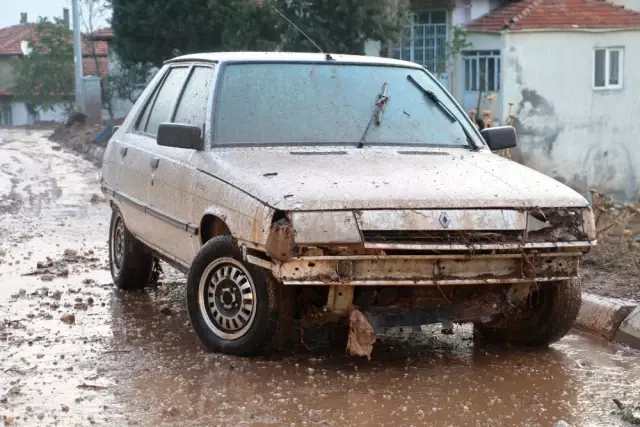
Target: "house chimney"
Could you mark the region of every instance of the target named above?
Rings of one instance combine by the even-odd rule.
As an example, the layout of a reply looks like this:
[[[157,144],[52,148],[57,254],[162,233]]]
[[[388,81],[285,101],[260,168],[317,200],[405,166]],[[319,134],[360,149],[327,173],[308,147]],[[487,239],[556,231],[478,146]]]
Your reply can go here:
[[[63,21],[67,28],[70,28],[70,22],[69,13],[69,9],[67,8],[63,8]]]
[[[20,24],[26,24],[27,22],[27,13],[23,12],[20,15]]]

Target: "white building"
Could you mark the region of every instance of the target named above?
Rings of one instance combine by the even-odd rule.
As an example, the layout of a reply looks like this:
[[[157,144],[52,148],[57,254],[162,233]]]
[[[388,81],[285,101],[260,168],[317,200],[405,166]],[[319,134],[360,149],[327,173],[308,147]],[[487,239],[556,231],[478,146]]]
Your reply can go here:
[[[509,3],[467,24],[472,45],[456,63],[453,93],[466,109],[475,108],[479,90],[496,94],[496,118],[504,124],[509,110],[509,102],[513,102],[512,112],[517,114],[518,147],[513,158],[567,184],[586,195],[591,188],[598,188],[623,200],[635,199],[640,188],[640,123],[634,118],[640,106],[640,13],[604,1],[586,0],[526,0]]]

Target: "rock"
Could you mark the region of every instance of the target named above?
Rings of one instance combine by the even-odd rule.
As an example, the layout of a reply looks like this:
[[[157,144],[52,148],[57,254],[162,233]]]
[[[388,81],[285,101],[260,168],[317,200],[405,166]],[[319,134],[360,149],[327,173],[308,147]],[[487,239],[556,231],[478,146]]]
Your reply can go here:
[[[70,408],[69,407],[65,405],[61,405],[61,408],[62,412],[67,413],[68,413]]]
[[[347,345],[347,350],[351,355],[358,356],[366,356],[370,361],[373,347],[376,341],[376,333],[363,313],[356,309],[352,309],[350,316],[350,328]]]
[[[52,297],[53,299],[60,300],[62,295],[61,291],[57,290],[53,292]]]
[[[64,323],[69,324],[74,324],[75,322],[75,314],[71,313],[70,314],[66,314],[62,316],[61,316],[60,320]]]
[[[172,310],[167,306],[163,306],[160,310],[160,313],[164,315],[168,316],[172,314]]]
[[[64,250],[64,256],[67,257],[72,257],[77,256],[77,250],[72,249],[68,248]]]
[[[52,145],[51,148],[54,151],[60,151],[62,147],[59,145]]]
[[[15,418],[8,416],[4,416],[4,425],[7,426],[15,424]]]
[[[0,257],[4,257],[6,254],[6,250],[0,248]]]
[[[563,420],[556,420],[552,425],[552,427],[571,427],[571,425],[565,421]]]
[[[39,278],[43,281],[49,282],[54,280],[55,276],[51,274],[44,274]]]
[[[105,198],[95,193],[91,196],[90,202],[93,203],[100,203],[105,201]]]
[[[88,309],[88,305],[86,303],[80,302],[81,303],[77,303],[74,305],[74,309],[78,310],[82,310],[85,311]]]
[[[94,303],[94,299],[92,297],[88,297],[87,302],[88,305],[93,305]]]
[[[18,386],[16,385],[12,387],[7,391],[8,396],[9,395],[13,395],[14,396],[20,394],[21,390],[22,389]]]
[[[164,412],[168,415],[172,416],[176,416],[179,414],[179,410],[177,408],[173,407],[170,408],[165,410]]]

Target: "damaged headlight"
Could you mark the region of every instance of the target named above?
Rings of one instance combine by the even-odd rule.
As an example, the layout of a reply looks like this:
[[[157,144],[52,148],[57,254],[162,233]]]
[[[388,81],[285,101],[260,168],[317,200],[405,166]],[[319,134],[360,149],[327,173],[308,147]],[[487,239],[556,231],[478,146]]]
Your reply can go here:
[[[299,245],[314,245],[357,244],[362,243],[361,235],[353,212],[349,211],[294,212],[290,214],[291,224],[295,231],[295,243]]]

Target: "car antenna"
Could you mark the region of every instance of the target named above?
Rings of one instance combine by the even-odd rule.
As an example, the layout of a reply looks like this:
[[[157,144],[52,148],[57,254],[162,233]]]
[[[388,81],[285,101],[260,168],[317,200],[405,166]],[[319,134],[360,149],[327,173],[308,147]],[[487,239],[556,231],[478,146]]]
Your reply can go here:
[[[330,54],[326,53],[321,49],[317,43],[316,43],[294,23],[288,18],[272,4],[271,7],[281,16],[297,30],[311,42],[320,52],[321,53],[325,55],[325,59],[328,60],[333,60],[333,59]]]

